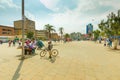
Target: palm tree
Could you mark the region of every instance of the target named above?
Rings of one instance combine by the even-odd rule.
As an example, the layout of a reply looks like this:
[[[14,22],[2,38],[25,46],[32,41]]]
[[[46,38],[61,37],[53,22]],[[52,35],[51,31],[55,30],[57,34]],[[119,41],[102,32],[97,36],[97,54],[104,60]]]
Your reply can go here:
[[[49,24],[46,24],[45,26],[45,30],[47,30],[48,36],[49,41],[51,38],[51,32],[56,30],[52,27],[55,27]]]
[[[63,27],[60,27],[59,30],[61,35],[61,39],[62,41],[63,31]]]

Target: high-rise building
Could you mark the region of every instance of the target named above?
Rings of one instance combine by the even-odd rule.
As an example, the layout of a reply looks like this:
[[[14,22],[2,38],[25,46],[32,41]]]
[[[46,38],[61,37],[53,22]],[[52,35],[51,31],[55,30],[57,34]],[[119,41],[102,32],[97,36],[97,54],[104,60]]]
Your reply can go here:
[[[24,31],[25,35],[29,32],[33,32],[35,37],[35,22],[31,20],[30,20],[27,18],[25,18],[24,27]],[[15,33],[16,36],[22,37],[22,20],[17,20],[19,21],[14,21],[14,25]]]
[[[86,34],[89,34],[93,32],[93,25],[91,23],[87,25],[86,28]]]

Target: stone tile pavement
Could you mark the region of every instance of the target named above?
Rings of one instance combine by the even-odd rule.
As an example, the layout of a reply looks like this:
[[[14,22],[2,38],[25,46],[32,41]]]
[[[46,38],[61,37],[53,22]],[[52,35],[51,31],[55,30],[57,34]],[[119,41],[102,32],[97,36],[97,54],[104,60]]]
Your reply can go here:
[[[101,44],[97,44],[90,42],[72,42],[70,43],[62,44],[58,44],[53,48],[57,48],[59,51],[59,55],[55,58],[51,59],[53,60],[48,59],[48,55],[47,55],[43,58],[42,59],[39,55],[39,51],[36,51],[37,54],[35,55],[29,56],[25,56],[28,57],[24,60],[19,60],[20,56],[19,56],[20,54],[15,55],[15,57],[8,59],[10,58],[2,58],[1,56],[0,63],[0,80],[120,80],[120,66],[119,62],[120,58],[120,51],[112,51],[107,48],[103,47]],[[18,53],[22,53],[20,51],[16,50]],[[12,49],[14,49],[13,47]],[[89,46],[91,47],[88,47]]]

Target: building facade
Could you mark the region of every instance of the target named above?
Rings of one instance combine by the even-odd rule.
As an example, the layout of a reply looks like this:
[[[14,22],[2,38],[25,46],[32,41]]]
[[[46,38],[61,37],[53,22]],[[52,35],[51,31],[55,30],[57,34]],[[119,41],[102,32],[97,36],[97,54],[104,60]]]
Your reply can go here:
[[[38,39],[47,40],[47,31],[45,30],[36,30],[36,38]]]
[[[73,40],[80,40],[81,36],[81,33],[79,32],[74,32],[70,34],[70,38]]]
[[[60,35],[59,37],[57,33],[51,33],[51,39],[54,40],[59,40],[60,39]]]
[[[24,27],[24,31],[25,35],[29,32],[33,32],[34,34],[34,38],[35,36],[35,22],[31,20],[30,20],[27,18],[25,18]],[[19,37],[22,37],[22,20],[17,20],[19,21],[14,21],[14,23],[15,35]]]
[[[86,34],[89,34],[93,32],[93,25],[91,23],[87,25],[86,28]]]
[[[4,42],[8,42],[11,38],[12,41],[15,37],[14,32],[14,27],[6,26],[0,25],[0,41]]]
[[[0,36],[14,36],[14,27],[6,26],[0,25]]]
[[[48,32],[45,30],[36,30],[36,38],[39,39],[44,40],[48,40]],[[54,40],[59,40],[60,39],[60,35],[59,37],[57,33],[51,33],[51,39]]]

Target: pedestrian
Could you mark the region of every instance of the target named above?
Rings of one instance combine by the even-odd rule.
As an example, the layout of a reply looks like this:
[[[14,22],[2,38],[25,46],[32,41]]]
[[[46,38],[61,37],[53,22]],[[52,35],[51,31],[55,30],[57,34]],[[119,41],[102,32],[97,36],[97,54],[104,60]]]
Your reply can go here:
[[[15,46],[15,40],[11,41],[13,42],[13,46]]]
[[[112,46],[112,39],[109,39],[110,45],[111,48]]]
[[[21,41],[19,39],[18,44],[19,42],[19,46],[21,46]]]
[[[119,46],[120,44],[120,37],[119,39]]]
[[[110,47],[110,39],[108,37],[106,41],[107,41],[107,46]]]
[[[9,40],[8,44],[9,42],[9,48],[11,46],[12,40]]]
[[[106,46],[106,38],[104,38],[104,46]]]
[[[2,40],[0,40],[0,44],[2,44]]]
[[[99,41],[100,44],[102,39],[102,38],[100,36]]]

